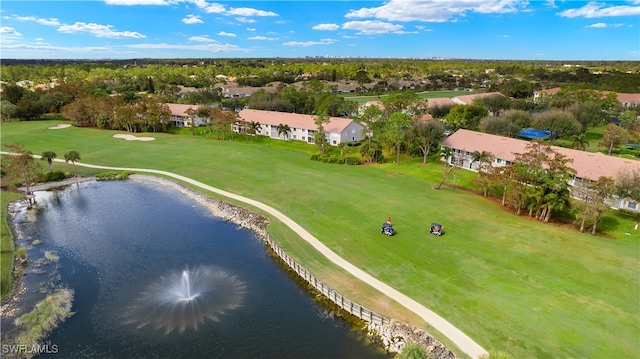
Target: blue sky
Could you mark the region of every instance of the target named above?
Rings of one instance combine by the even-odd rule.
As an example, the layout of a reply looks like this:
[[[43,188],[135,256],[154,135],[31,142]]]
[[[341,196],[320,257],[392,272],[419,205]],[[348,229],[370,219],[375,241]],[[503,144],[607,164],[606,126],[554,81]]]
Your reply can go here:
[[[597,1],[453,0],[327,1],[233,1],[185,0],[125,0],[57,1],[2,0],[0,22],[0,59],[40,59],[219,58],[328,56],[336,57],[454,58],[477,59],[556,60],[640,60],[640,0]]]

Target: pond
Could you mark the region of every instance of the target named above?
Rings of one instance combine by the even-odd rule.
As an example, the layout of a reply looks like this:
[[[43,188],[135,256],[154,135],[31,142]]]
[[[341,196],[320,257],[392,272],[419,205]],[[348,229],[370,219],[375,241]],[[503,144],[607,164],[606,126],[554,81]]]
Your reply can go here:
[[[212,216],[209,210],[175,190],[152,183],[125,181],[101,182],[90,181],[52,192],[38,192],[37,201],[44,209],[16,217],[17,226],[29,250],[29,261],[23,283],[29,289],[22,297],[21,305],[25,307],[58,287],[74,289],[73,315],[52,332],[47,341],[57,347],[57,357],[169,358],[222,357],[249,358],[391,358],[379,345],[371,342],[362,331],[318,303],[268,252],[262,240],[254,233]],[[3,335],[11,331],[11,318],[3,318]]]

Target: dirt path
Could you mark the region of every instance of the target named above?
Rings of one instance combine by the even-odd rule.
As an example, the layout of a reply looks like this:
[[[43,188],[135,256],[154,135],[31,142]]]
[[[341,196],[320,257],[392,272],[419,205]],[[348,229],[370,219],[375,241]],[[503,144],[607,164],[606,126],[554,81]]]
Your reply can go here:
[[[76,162],[75,165],[91,168],[110,170],[152,173],[164,175],[193,185],[205,190],[245,203],[262,210],[270,214],[282,222],[335,264],[392,299],[396,301],[419,316],[453,342],[463,352],[474,359],[487,354],[487,351],[456,327],[434,312],[385,283],[365,272],[339,256],[298,224],[288,217],[274,208],[255,200],[213,187],[187,177],[169,172],[151,169],[133,168],[109,167]],[[54,161],[63,162],[63,160],[57,159]]]

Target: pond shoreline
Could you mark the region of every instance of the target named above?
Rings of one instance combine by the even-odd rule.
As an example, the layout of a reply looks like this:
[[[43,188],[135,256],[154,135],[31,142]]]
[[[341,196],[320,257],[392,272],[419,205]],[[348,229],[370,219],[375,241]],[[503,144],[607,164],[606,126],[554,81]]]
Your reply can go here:
[[[128,175],[128,179],[137,182],[150,182],[174,189],[210,210],[213,215],[217,217],[252,231],[262,239],[266,245],[272,240],[267,230],[270,222],[266,217],[239,206],[232,204],[228,202],[210,197],[196,191],[182,184],[160,177],[136,174]],[[430,356],[439,359],[453,359],[458,357],[454,353],[423,330],[402,322],[391,319],[390,323],[381,325],[370,323],[363,329],[382,343],[385,350],[389,352],[401,352],[406,343],[416,343],[425,347]],[[56,182],[43,183],[29,187],[30,191],[43,191],[61,188],[77,183],[96,180],[96,177],[79,177]],[[7,296],[9,302],[18,297],[20,290],[13,289]],[[26,188],[22,187],[18,189],[26,193]],[[15,278],[14,285],[19,283],[19,279]],[[12,231],[16,234],[15,228],[11,225]],[[27,197],[20,200],[25,201],[30,199]],[[15,216],[15,211],[10,210],[10,217],[12,211]]]

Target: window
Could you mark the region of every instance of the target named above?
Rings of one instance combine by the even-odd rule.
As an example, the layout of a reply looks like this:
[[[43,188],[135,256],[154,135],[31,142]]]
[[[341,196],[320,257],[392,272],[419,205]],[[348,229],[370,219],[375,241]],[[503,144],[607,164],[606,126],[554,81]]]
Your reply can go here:
[[[502,163],[502,159],[498,158],[497,157],[496,162],[497,164],[501,164]]]
[[[333,140],[333,143],[334,145],[338,143],[337,142],[336,140]]]
[[[305,136],[302,136],[301,139],[302,140],[304,141],[305,140]]]
[[[638,208],[638,203],[634,202],[628,202],[627,204],[627,208],[637,210]]]
[[[296,139],[297,137],[294,133],[292,137],[294,139]]]

